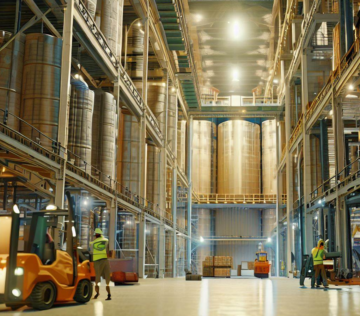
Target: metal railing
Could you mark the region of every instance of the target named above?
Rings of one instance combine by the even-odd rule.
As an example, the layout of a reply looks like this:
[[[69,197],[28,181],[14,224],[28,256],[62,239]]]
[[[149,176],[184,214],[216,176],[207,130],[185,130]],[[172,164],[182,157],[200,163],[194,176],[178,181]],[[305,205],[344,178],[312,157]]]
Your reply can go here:
[[[197,194],[198,198],[197,204],[275,204],[277,200],[277,194],[217,194],[213,193],[205,194],[201,194]],[[282,195],[280,199],[280,204],[286,204],[286,195]]]
[[[60,165],[64,164],[65,160],[61,154],[64,153],[69,158],[66,162],[66,169],[80,177],[90,182],[105,191],[140,209],[144,212],[166,223],[170,226],[173,226],[172,214],[164,211],[156,204],[130,191],[127,187],[120,183],[115,179],[88,163],[79,156],[63,147],[60,143],[46,135],[22,119],[0,108],[0,132],[51,160],[56,162]],[[10,115],[19,124],[26,124],[31,131],[30,134],[34,136],[36,140],[31,139],[10,127],[6,124]],[[44,138],[52,144],[51,149],[44,147],[40,143]]]
[[[350,49],[344,56],[341,61],[339,66],[335,71],[331,73],[326,84],[318,94],[311,104],[309,108],[306,113],[306,120],[308,120],[315,111],[321,102],[325,99],[325,95],[338,83],[340,79],[342,74],[350,67],[353,60],[356,55],[359,52],[360,40],[359,37],[354,43]]]
[[[303,116],[302,114],[300,118],[297,123],[297,124],[294,129],[290,137],[289,142],[289,146],[290,150],[291,148],[302,132],[303,128]]]
[[[76,5],[80,13],[84,19],[89,28],[92,32],[102,48],[109,58],[115,68],[120,70],[120,75],[134,98],[137,104],[142,111],[147,110],[147,118],[150,123],[154,127],[157,134],[162,140],[163,138],[159,125],[155,116],[150,109],[144,102],[140,94],[137,90],[133,82],[121,65],[119,61],[114,54],[109,46],[105,37],[91,16],[86,7],[81,0],[76,0]]]
[[[114,67],[117,68],[119,67],[119,62],[115,55],[108,44],[106,39],[104,35],[102,33],[100,29],[96,24],[94,20],[87,9],[82,0],[77,0],[75,1],[76,7],[90,29],[99,43],[105,53],[106,53]]]
[[[332,177],[325,181],[313,191],[310,194],[310,200],[312,201],[318,198],[328,194],[332,193],[337,189],[342,187],[359,178],[360,176],[360,158],[358,158],[352,162],[345,167],[336,175]]]

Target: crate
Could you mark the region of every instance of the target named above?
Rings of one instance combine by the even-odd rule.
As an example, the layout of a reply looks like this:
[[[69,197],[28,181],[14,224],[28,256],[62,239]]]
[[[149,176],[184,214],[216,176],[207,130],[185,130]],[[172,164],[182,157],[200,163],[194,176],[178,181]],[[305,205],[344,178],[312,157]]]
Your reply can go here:
[[[203,267],[203,277],[214,277],[214,268],[212,267]]]
[[[231,269],[229,268],[214,268],[214,276],[217,277],[230,277],[231,273]]]
[[[210,256],[207,256],[205,259],[205,261],[203,261],[203,266],[206,267],[212,267],[214,264],[214,257]]]
[[[232,259],[232,257],[228,256],[215,256],[214,259],[214,267],[221,267],[232,268],[233,264]]]

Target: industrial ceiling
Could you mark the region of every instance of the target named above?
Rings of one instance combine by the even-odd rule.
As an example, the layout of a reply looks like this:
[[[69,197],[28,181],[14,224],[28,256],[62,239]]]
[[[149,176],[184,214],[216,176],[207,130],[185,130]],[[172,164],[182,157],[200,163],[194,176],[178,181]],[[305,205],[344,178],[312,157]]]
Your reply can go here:
[[[271,29],[271,13],[273,1],[217,1],[189,0],[190,16],[193,25],[197,30],[204,83],[206,87],[214,87],[220,90],[220,95],[237,95],[248,96],[252,95],[252,89],[258,86],[263,86],[268,76],[268,54]]]

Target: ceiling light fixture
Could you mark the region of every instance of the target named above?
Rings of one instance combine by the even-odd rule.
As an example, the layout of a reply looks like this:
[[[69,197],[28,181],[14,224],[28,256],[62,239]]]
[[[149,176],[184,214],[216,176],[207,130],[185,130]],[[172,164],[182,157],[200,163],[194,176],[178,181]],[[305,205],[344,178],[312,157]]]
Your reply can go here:
[[[236,70],[234,70],[233,73],[233,77],[232,81],[239,82],[239,72]]]
[[[240,35],[240,26],[238,22],[236,21],[233,25],[233,35],[234,39],[239,39]]]
[[[349,85],[349,90],[352,90],[350,91],[354,90],[354,85],[352,84]]]

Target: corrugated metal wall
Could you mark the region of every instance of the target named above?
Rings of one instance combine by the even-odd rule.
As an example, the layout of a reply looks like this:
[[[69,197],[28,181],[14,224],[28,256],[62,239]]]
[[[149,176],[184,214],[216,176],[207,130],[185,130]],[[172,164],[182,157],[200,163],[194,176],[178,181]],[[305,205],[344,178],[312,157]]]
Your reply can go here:
[[[274,209],[265,209],[267,210],[263,210],[263,217],[262,221],[263,227],[263,236],[267,237],[271,237],[272,233],[276,226],[276,210]]]
[[[261,236],[261,228],[260,219],[261,211],[252,209],[228,208],[230,209],[216,210],[215,229],[215,236],[243,236],[241,237],[257,236]],[[253,261],[255,258],[255,254],[257,250],[259,242],[253,241],[225,241],[216,243],[216,251],[215,255],[224,256],[232,256],[234,261],[234,268],[241,264],[241,261]]]

